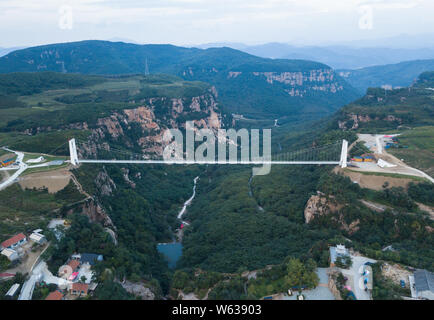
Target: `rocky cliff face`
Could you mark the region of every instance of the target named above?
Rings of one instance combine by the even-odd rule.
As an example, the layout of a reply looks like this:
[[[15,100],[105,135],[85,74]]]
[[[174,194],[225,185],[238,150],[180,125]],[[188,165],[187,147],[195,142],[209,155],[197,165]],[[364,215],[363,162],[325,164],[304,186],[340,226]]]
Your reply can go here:
[[[373,121],[377,121],[381,120],[389,122],[397,122],[395,123],[400,124],[402,123],[402,119],[397,117],[393,115],[387,115],[383,117],[371,117],[370,115],[364,114],[360,114],[349,113],[345,114],[345,116],[346,120],[338,121],[338,125],[340,129],[347,130],[354,130],[359,128],[362,123],[367,123]]]
[[[333,94],[343,90],[343,86],[337,80],[335,73],[332,69],[316,69],[311,71],[299,72],[245,72],[244,74],[251,75],[264,79],[267,83],[272,84],[279,83],[285,85],[284,91],[292,97],[302,97],[311,91],[316,91],[326,93],[331,93]],[[237,78],[243,74],[243,72],[237,71],[228,71],[227,79]]]
[[[305,221],[306,223],[310,223],[315,217],[328,214],[332,212],[335,212],[341,208],[342,206],[336,203],[333,196],[327,196],[321,192],[317,190],[317,195],[312,195],[308,201],[305,207],[304,213]]]
[[[360,229],[360,221],[359,219],[346,223],[344,215],[340,211],[344,206],[343,204],[336,202],[334,195],[326,195],[319,191],[317,191],[317,195],[311,196],[306,205],[304,212],[305,222],[310,223],[316,218],[320,216],[332,214],[331,220],[333,224],[334,222],[340,230],[345,230],[350,236],[356,232]]]
[[[211,88],[207,94],[190,98],[174,98],[170,99],[165,97],[157,98],[151,98],[139,102],[143,105],[135,108],[125,109],[114,112],[108,117],[99,118],[96,124],[93,128],[86,124],[74,124],[75,127],[89,128],[91,133],[86,144],[81,144],[78,151],[80,157],[94,157],[100,150],[111,151],[110,145],[107,141],[114,143],[120,144],[131,149],[140,149],[143,154],[143,158],[149,158],[155,156],[161,156],[165,145],[163,139],[163,135],[166,129],[170,129],[185,128],[185,121],[189,120],[194,122],[197,129],[207,128],[215,131],[223,126],[224,116],[221,112],[217,104],[215,95],[216,93],[215,88]]]
[[[136,283],[126,280],[123,282],[119,282],[126,291],[136,296],[141,298],[141,300],[155,300],[155,295],[151,289],[147,287],[144,283]]]
[[[111,219],[110,218],[106,213],[104,210],[95,200],[92,199],[85,202],[82,208],[82,214],[83,214],[89,217],[90,221],[99,223],[105,227],[112,227],[114,226]]]

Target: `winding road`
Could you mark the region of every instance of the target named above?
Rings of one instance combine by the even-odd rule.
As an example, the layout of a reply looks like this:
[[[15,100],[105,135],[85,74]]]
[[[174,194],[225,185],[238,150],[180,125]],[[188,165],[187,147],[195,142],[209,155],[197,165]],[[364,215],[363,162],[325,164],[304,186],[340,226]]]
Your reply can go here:
[[[24,155],[24,153],[16,151],[11,150],[7,148],[2,148],[5,150],[9,152],[17,154],[17,158],[16,162],[18,163],[18,167],[16,166],[9,168],[1,168],[3,169],[14,170],[18,169],[17,171],[3,182],[0,185],[0,190],[2,190],[14,183],[15,181],[28,167],[23,161]],[[3,170],[1,171],[5,171],[7,170]]]
[[[187,207],[190,205],[196,194],[196,190],[197,182],[199,178],[199,176],[198,176],[196,177],[195,177],[193,181],[194,181],[193,192],[192,196],[184,203],[183,207],[179,213],[177,217],[178,219],[182,219],[182,217],[186,211]],[[188,225],[189,225],[189,223],[185,221],[182,221],[183,224]]]

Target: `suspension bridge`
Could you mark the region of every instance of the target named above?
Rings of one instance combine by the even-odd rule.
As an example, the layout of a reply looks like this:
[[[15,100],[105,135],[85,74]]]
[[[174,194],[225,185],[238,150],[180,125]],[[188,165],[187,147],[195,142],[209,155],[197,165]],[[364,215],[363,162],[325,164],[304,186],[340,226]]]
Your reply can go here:
[[[232,160],[226,159],[222,160],[218,159],[202,161],[200,160],[179,160],[175,159],[171,160],[161,159],[144,159],[144,155],[140,153],[129,152],[112,147],[102,146],[96,146],[97,150],[103,155],[107,156],[110,159],[92,159],[82,156],[77,152],[77,143],[86,144],[86,142],[81,142],[75,139],[69,139],[70,163],[75,166],[82,164],[172,164],[187,165],[198,164],[202,165],[207,164],[217,164],[222,165],[226,164],[233,165],[264,165],[268,164],[281,165],[338,165],[343,168],[347,167],[348,142],[344,140],[331,144],[283,153],[279,153],[273,154],[269,157],[253,159],[247,161],[241,160]],[[80,151],[87,148],[78,148]]]

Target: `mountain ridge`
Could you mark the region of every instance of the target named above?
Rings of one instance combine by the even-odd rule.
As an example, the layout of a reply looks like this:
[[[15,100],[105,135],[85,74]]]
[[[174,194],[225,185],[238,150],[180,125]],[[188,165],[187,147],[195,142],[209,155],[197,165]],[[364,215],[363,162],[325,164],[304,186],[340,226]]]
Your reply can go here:
[[[204,81],[216,86],[223,106],[233,113],[240,113],[258,118],[283,117],[295,114],[310,114],[314,117],[320,117],[335,111],[341,106],[357,98],[359,94],[329,66],[317,62],[305,60],[269,59],[257,57],[244,52],[229,48],[212,48],[204,50],[195,48],[187,48],[164,44],[160,45],[142,45],[94,40],[39,46],[15,51],[0,59],[0,73],[15,72],[30,72],[51,71],[67,73],[102,74],[133,74],[150,72],[176,75],[190,81]]]

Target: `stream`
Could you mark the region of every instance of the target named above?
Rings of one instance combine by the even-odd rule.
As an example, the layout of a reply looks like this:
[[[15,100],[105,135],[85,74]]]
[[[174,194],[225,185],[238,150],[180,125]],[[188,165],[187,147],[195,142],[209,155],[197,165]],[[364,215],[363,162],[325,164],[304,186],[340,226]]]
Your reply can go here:
[[[175,268],[177,261],[182,257],[182,251],[183,247],[181,241],[175,241],[168,243],[159,243],[157,246],[157,250],[165,256],[168,262],[169,268]],[[189,225],[189,223],[181,219],[185,213],[187,208],[192,202],[195,197],[196,193],[196,189],[197,183],[199,176],[194,178],[194,183],[192,196],[188,200],[184,202],[182,209],[178,212],[177,218],[181,220],[181,222],[184,226],[184,227]],[[178,238],[182,240],[182,235],[183,231],[181,228],[178,232]]]
[[[264,212],[264,210],[258,203],[255,198],[254,198],[251,184],[254,176],[252,174],[250,178],[249,177],[248,185],[249,193],[248,191],[249,197],[250,197],[254,199],[257,205],[258,210],[262,212]]]

